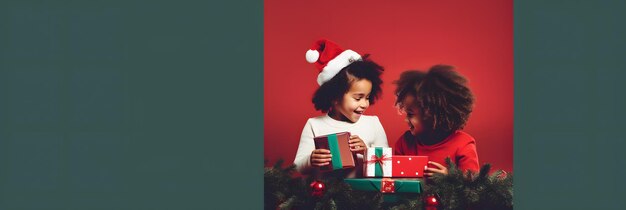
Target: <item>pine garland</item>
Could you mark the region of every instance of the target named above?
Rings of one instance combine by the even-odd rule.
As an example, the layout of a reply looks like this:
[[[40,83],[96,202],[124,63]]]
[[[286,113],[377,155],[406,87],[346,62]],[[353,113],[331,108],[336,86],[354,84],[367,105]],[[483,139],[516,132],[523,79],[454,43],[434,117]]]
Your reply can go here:
[[[449,158],[445,160],[449,166],[448,171],[448,175],[435,174],[432,178],[432,183],[426,185],[428,192],[438,196],[441,204],[440,210],[469,209],[475,210],[488,209],[512,209],[513,205],[512,201],[513,195],[513,176],[505,174],[505,172],[501,170],[495,172],[491,175],[487,175],[491,168],[491,164],[486,164],[482,166],[478,174],[468,172],[463,174]]]
[[[309,185],[313,180],[313,176],[303,177],[294,177],[295,165],[282,167],[283,161],[279,159],[273,167],[266,167],[264,176],[265,186],[265,209],[297,209],[301,210],[310,209],[387,209],[395,210],[406,209],[423,209],[423,195],[436,195],[440,203],[438,210],[463,209],[480,210],[484,209],[497,210],[501,209],[506,210],[513,208],[512,198],[513,194],[513,177],[500,170],[488,175],[491,168],[490,164],[483,165],[477,174],[468,172],[464,174],[450,159],[445,159],[449,166],[447,175],[436,174],[430,180],[423,184],[423,192],[419,194],[398,194],[399,200],[394,203],[384,203],[381,192],[353,191],[349,185],[343,181],[340,174],[326,174],[321,181],[326,185],[325,193],[320,197],[311,197],[311,189]]]

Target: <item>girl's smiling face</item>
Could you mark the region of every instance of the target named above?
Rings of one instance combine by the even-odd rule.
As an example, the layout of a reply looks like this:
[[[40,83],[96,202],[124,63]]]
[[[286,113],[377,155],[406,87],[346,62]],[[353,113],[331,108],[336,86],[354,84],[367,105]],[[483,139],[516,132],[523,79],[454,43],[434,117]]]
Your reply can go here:
[[[404,99],[403,103],[408,105],[409,106],[404,108],[404,112],[406,113],[406,117],[405,121],[408,123],[409,129],[412,135],[416,136],[423,133],[424,132],[424,128],[422,120],[421,111],[414,105],[413,104],[415,100],[413,97],[408,96]]]
[[[335,102],[329,114],[329,116],[336,120],[349,122],[354,123],[358,121],[363,113],[368,108],[370,104],[369,99],[372,88],[372,84],[369,80],[363,79],[358,80],[351,81],[350,89],[346,92],[341,100]]]

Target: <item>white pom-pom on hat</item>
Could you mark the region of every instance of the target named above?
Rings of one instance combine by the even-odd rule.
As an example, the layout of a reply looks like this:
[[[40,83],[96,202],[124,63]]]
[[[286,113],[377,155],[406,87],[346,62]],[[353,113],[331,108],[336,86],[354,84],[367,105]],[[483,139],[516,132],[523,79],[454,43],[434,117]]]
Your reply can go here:
[[[311,63],[315,63],[319,58],[319,52],[316,50],[308,50],[306,53],[306,58],[307,62]]]

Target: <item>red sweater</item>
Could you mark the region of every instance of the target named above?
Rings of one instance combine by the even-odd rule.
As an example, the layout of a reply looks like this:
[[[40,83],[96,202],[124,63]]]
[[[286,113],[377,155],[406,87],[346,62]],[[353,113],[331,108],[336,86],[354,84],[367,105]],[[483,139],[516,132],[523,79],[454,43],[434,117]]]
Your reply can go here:
[[[396,142],[394,152],[395,155],[413,155],[428,156],[430,161],[436,162],[446,166],[445,158],[450,157],[453,162],[463,171],[470,170],[477,172],[479,171],[479,164],[476,147],[475,139],[468,134],[462,131],[457,131],[439,143],[432,145],[424,145],[412,138],[410,133],[404,135]]]

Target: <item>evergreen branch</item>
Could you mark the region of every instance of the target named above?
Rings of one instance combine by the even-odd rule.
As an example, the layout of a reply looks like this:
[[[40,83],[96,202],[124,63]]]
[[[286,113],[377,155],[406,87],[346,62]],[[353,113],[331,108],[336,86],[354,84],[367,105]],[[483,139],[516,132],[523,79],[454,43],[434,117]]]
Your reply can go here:
[[[299,177],[293,177],[292,173],[296,170],[294,165],[282,167],[283,160],[277,161],[273,167],[266,167],[264,175],[265,183],[265,209],[272,209],[329,209],[421,209],[423,204],[422,196],[433,194],[439,198],[440,203],[439,210],[449,209],[513,209],[513,176],[501,170],[496,171],[490,175],[491,165],[487,164],[483,165],[478,173],[472,172],[463,172],[447,157],[446,162],[449,166],[447,175],[436,174],[429,179],[433,182],[424,182],[422,194],[396,194],[401,199],[396,203],[383,203],[382,192],[353,191],[349,185],[343,181],[343,178],[332,173],[324,175],[321,181],[326,184],[326,191],[321,198],[316,198],[311,195],[310,183],[315,180],[315,176]]]
[[[329,202],[329,206],[330,208],[328,209],[335,210],[337,209],[337,206],[334,200],[335,199],[330,199]]]
[[[284,161],[283,159],[278,159],[280,160],[276,161],[273,167],[273,168],[277,169],[281,169],[282,167],[282,165]]]
[[[487,163],[483,165],[480,170],[478,175],[477,179],[485,179],[487,176],[491,168],[491,165],[488,163]]]
[[[287,210],[292,209],[293,205],[294,204],[295,204],[297,199],[296,196],[292,196],[284,202],[279,205],[278,208],[282,210]]]
[[[449,166],[448,169],[448,173],[454,175],[458,174],[459,172],[459,170],[455,163],[448,157],[445,160],[446,164]]]

